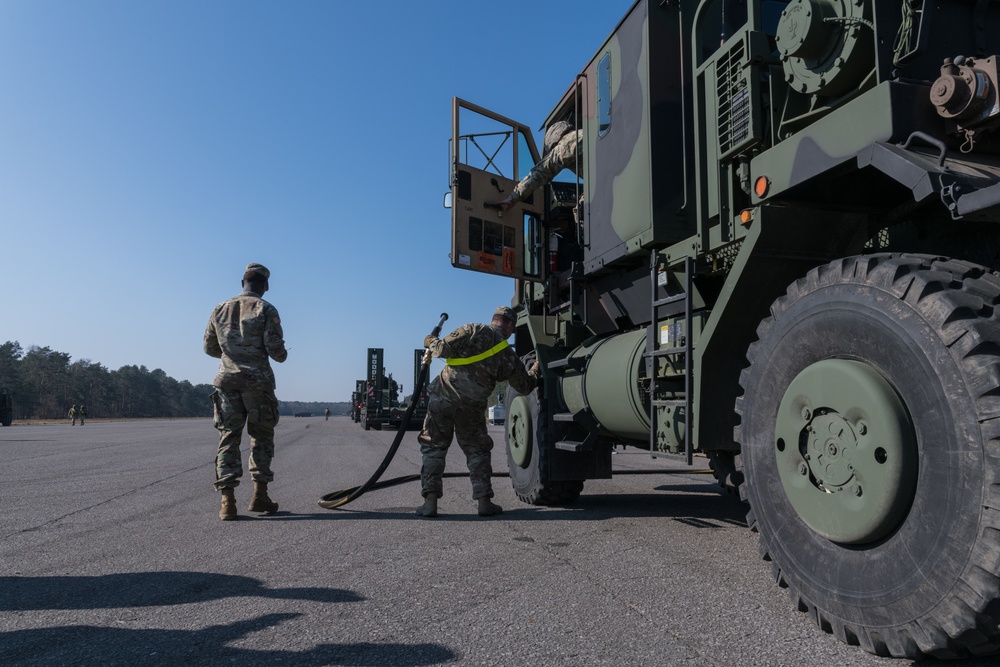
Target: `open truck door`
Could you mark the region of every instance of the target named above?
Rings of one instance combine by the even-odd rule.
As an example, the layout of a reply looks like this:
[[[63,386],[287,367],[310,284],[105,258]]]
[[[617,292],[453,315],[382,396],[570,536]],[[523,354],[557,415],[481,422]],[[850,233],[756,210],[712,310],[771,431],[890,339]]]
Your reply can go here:
[[[494,205],[509,196],[515,186],[540,158],[529,127],[498,115],[458,98],[453,98],[451,153],[452,266],[459,268],[531,281],[543,281],[546,268],[543,261],[542,198],[538,192],[503,212]]]

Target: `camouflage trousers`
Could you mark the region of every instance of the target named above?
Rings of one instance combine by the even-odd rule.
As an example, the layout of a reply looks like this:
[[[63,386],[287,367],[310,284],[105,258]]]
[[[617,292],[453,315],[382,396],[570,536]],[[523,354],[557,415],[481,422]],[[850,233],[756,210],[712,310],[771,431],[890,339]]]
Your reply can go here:
[[[214,423],[220,434],[220,438],[216,461],[216,489],[231,488],[238,486],[243,470],[240,447],[244,425],[251,439],[249,470],[254,481],[269,482],[273,480],[271,465],[274,453],[274,430],[278,420],[278,403],[273,391],[269,389],[252,389],[236,391],[217,388],[211,397],[214,408]]]
[[[433,395],[430,399],[422,431],[418,437],[421,447],[422,458],[421,479],[423,496],[433,493],[440,498],[444,494],[442,481],[447,453],[454,435],[466,457],[473,491],[473,499],[492,498],[494,494],[491,483],[491,451],[494,443],[486,431],[485,408],[470,408],[461,404],[457,405]]]

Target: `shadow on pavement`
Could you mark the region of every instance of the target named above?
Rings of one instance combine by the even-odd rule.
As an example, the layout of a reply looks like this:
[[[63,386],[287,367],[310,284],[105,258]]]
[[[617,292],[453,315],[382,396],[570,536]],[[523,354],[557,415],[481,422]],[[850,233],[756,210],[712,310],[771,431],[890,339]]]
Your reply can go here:
[[[0,663],[24,665],[78,664],[85,665],[211,665],[232,664],[241,666],[286,664],[301,667],[327,665],[342,665],[414,667],[454,661],[457,656],[452,650],[437,644],[378,644],[370,643],[320,644],[307,650],[253,649],[230,645],[261,631],[266,631],[301,615],[286,613],[265,615],[254,619],[190,630],[133,629],[89,626],[68,626],[0,632]],[[268,643],[272,644],[281,631],[269,632]]]
[[[146,572],[88,576],[6,576],[0,577],[0,611],[100,609],[173,605],[195,603],[234,597],[260,597],[333,603],[362,601],[362,597],[350,591],[332,588],[265,588],[259,580],[244,576],[197,572]]]
[[[706,527],[718,527],[715,522],[746,526],[747,506],[734,497],[720,494],[714,486],[705,488],[681,486],[676,493],[622,494],[584,494],[571,505],[540,507],[520,503],[504,505],[504,512],[497,517],[482,518],[477,515],[470,499],[467,512],[451,513],[445,508],[434,519],[425,519],[413,513],[420,499],[415,497],[413,507],[386,507],[370,509],[358,509],[351,507],[298,514],[274,515],[267,519],[272,521],[309,520],[378,520],[461,521],[600,521],[621,518],[663,517]],[[674,487],[660,486],[656,491],[674,491]]]

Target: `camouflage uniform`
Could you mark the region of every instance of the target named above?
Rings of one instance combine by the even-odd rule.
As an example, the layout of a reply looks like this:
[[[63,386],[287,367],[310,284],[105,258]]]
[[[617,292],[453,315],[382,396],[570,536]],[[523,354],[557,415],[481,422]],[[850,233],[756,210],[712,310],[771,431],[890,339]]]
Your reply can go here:
[[[221,360],[218,373],[213,383],[218,389],[212,394],[215,424],[220,433],[216,467],[216,489],[237,487],[243,471],[239,446],[244,424],[251,439],[249,466],[250,474],[255,481],[268,482],[274,480],[270,465],[274,451],[273,433],[278,420],[278,402],[274,393],[275,380],[268,357],[282,363],[287,357],[279,315],[275,307],[249,290],[214,307],[204,337],[204,352]],[[263,266],[251,264],[247,268],[247,276],[256,271],[266,278],[270,275]]]
[[[508,199],[512,204],[522,201],[537,189],[551,182],[554,177],[564,169],[569,169],[575,173],[582,140],[582,130],[569,130],[569,125],[563,122],[562,127],[567,131],[548,149],[543,159],[530,170],[529,174],[522,179],[515,187]],[[546,138],[548,143],[548,132]]]
[[[452,332],[444,340],[429,335],[424,343],[434,356],[446,359],[447,365],[429,387],[429,404],[422,431],[418,436],[423,457],[421,476],[423,497],[432,493],[441,498],[443,489],[442,480],[447,452],[454,434],[467,459],[474,499],[493,498],[491,456],[493,442],[487,433],[486,422],[487,402],[497,382],[507,380],[513,388],[524,394],[530,393],[536,385],[538,377],[528,372],[512,348],[507,346],[504,331],[497,325],[467,324]],[[471,363],[467,360],[490,352],[502,344],[502,349]],[[513,312],[502,306],[497,312],[506,311],[513,321]]]

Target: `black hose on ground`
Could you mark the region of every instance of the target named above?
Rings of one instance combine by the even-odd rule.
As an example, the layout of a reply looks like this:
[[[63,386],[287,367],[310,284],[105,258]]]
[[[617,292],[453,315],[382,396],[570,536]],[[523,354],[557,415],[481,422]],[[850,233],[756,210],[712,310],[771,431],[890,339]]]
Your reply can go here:
[[[383,483],[382,487],[376,486],[380,478],[394,457],[396,452],[407,429],[414,410],[427,379],[431,358],[430,350],[426,350],[422,360],[420,370],[410,403],[406,410],[391,446],[376,472],[361,486],[324,495],[318,502],[319,506],[326,509],[332,509],[343,506],[359,497],[372,488],[381,488],[393,484]],[[447,313],[442,313],[438,324],[432,331],[431,335],[437,338],[440,334],[444,323],[448,318]],[[386,482],[401,483],[400,481],[389,480]]]
[[[376,482],[364,487],[364,490],[350,498],[350,496],[363,487],[352,487],[324,495],[319,503],[320,506],[329,509],[339,507],[358,497],[364,492],[384,488],[415,481],[420,481],[420,474],[411,474]],[[622,470],[614,472],[614,476],[633,475],[689,474],[712,474],[712,469],[698,469],[676,468],[668,469]],[[445,472],[442,477],[457,478],[469,478],[469,472]],[[495,478],[502,478],[509,477],[509,472],[493,472],[491,476]],[[341,498],[349,498],[339,503],[333,503]]]

